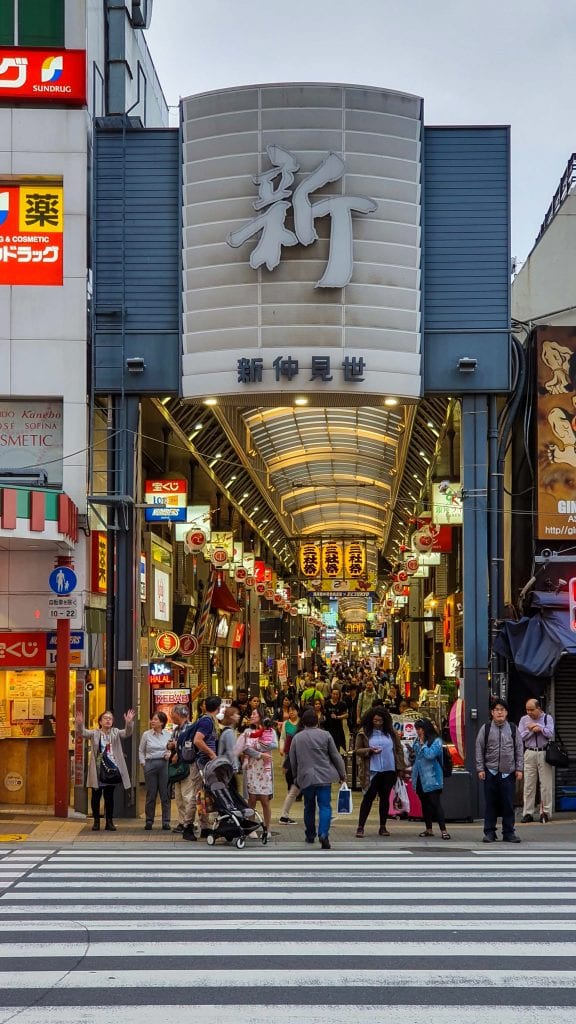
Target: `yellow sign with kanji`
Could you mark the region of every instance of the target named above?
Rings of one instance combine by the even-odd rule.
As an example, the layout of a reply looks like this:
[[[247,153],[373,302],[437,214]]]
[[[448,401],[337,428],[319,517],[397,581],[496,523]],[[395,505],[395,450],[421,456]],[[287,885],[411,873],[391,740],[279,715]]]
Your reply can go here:
[[[344,546],[344,566],[345,570],[344,575],[346,579],[358,579],[366,574],[366,545],[364,541],[347,541]]]
[[[42,179],[16,183],[14,179],[0,179],[0,285],[63,285],[63,239],[64,221],[62,184]]]
[[[313,542],[305,542],[300,545],[299,554],[299,566],[301,576],[310,579],[319,578],[321,573],[321,544]]]
[[[352,634],[359,635],[364,633],[365,627],[363,623],[351,622],[346,622],[346,634]]]
[[[342,579],[344,567],[343,548],[343,541],[324,541],[322,544],[322,575],[323,579]]]

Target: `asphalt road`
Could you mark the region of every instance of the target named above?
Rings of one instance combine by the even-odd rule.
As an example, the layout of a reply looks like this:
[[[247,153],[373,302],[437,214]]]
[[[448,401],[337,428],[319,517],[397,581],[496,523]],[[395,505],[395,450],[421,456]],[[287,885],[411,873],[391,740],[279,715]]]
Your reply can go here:
[[[409,848],[283,849],[249,841],[244,850],[197,843],[166,847],[124,843],[56,848],[27,846],[0,846],[0,1024],[157,1024],[222,1023],[237,1009],[243,1024],[267,1024],[288,1014],[291,1024],[350,1024],[359,1020],[428,1024],[454,1019],[465,1024],[574,1023],[576,1008],[576,845],[547,849],[502,846],[467,849],[454,844]]]

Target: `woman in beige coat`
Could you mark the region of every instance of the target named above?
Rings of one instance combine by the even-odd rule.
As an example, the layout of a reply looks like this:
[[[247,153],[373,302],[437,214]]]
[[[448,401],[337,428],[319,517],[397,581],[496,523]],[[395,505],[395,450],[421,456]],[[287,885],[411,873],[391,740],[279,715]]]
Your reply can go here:
[[[104,797],[106,822],[105,829],[109,831],[117,831],[113,821],[115,783],[111,784],[102,784],[99,775],[101,761],[103,756],[117,768],[125,789],[131,789],[131,783],[120,740],[132,735],[135,710],[129,709],[124,716],[125,728],[119,729],[114,727],[114,718],[111,711],[105,711],[99,716],[97,729],[85,729],[82,713],[76,716],[76,727],[83,737],[90,739],[91,756],[89,761],[87,783],[92,790],[91,799],[92,812],[94,821],[92,831],[100,830],[100,810],[101,798]]]

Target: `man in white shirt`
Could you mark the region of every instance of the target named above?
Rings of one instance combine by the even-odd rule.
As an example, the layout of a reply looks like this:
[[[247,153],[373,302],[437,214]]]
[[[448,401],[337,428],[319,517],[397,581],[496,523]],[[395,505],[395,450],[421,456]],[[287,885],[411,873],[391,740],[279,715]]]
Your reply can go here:
[[[537,699],[531,697],[526,704],[526,715],[521,718],[518,729],[524,744],[524,769],[523,812],[522,823],[533,822],[537,816],[535,803],[537,780],[540,784],[541,812],[538,818],[542,824],[548,822],[552,816],[553,768],[547,763],[545,752],[549,742],[554,738],[555,728],[553,717],[544,713]]]

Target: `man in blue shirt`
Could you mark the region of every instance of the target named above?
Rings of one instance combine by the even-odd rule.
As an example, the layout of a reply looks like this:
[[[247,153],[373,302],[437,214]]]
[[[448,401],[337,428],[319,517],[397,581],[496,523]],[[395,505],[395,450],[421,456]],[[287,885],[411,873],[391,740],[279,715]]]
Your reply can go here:
[[[217,732],[216,717],[221,705],[221,698],[213,694],[205,699],[206,713],[200,717],[195,725],[194,739],[193,740],[196,753],[195,759],[190,765],[190,778],[193,788],[195,804],[199,793],[203,788],[203,782],[201,770],[208,762],[216,758],[217,742],[218,737]],[[200,813],[200,837],[205,838],[210,830],[210,821],[206,814]],[[196,836],[192,822],[182,833],[183,839],[190,841],[196,841]]]

